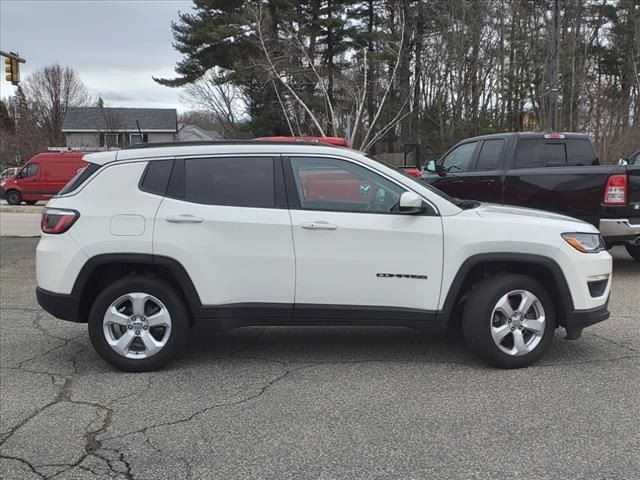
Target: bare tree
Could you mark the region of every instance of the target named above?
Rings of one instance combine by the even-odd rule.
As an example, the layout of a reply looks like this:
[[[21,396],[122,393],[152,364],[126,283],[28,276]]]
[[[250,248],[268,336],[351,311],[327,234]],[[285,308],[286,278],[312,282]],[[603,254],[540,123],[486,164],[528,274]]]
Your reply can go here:
[[[399,28],[397,44],[390,40],[385,52],[391,60],[387,74],[378,81],[380,91],[370,92],[367,49],[360,49],[363,68],[355,62],[351,68],[325,76],[316,66],[308,44],[299,32],[289,27],[283,27],[286,35],[291,41],[277,48],[288,48],[285,54],[276,55],[271,47],[275,40],[268,38],[269,26],[269,19],[263,12],[262,3],[258,2],[253,12],[256,28],[256,35],[260,50],[266,63],[262,67],[274,83],[279,102],[291,131],[294,130],[288,114],[298,123],[298,119],[295,112],[297,106],[301,110],[301,114],[307,117],[317,134],[321,136],[342,134],[352,146],[367,152],[373,145],[401,123],[412,111],[409,101],[412,89],[408,88],[403,99],[394,98],[393,105],[391,99],[405,45],[405,32],[406,24],[403,11],[399,16]],[[304,89],[304,83],[296,83],[294,76],[296,72],[286,61],[292,58],[301,58],[309,76],[315,84],[317,93],[326,107],[324,113],[310,103]],[[369,103],[368,95],[377,95],[377,102],[370,115],[364,110]],[[283,86],[283,91],[278,94],[277,84]],[[330,125],[329,133],[322,125]],[[383,119],[382,112],[389,114]],[[336,93],[336,87],[341,87],[340,91]]]
[[[183,99],[196,110],[210,112],[217,121],[223,128],[225,137],[236,137],[241,121],[247,116],[245,100],[240,89],[228,81],[224,72],[218,69],[211,69],[202,77],[185,87]]]
[[[62,126],[68,107],[87,106],[90,102],[90,98],[86,88],[75,71],[69,67],[54,64],[37,70],[26,79],[23,87],[28,101],[34,112],[36,121],[44,134],[49,146],[58,146],[64,144],[64,136],[62,132]]]

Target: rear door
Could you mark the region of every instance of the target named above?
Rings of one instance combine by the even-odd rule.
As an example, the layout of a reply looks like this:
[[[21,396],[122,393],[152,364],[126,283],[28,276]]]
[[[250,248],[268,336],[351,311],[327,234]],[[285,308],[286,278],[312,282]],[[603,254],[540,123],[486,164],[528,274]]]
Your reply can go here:
[[[293,302],[295,268],[290,216],[286,204],[280,159],[266,155],[234,156],[217,156],[176,159],[167,192],[157,212],[153,240],[154,255],[169,257],[178,261],[188,273],[197,291],[200,301],[209,317],[286,316],[290,313]]]

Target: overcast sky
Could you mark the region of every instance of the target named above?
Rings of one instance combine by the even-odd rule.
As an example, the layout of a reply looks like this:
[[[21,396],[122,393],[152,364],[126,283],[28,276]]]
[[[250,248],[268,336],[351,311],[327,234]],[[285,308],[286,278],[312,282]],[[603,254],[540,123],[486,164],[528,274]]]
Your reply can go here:
[[[181,57],[172,47],[171,21],[178,19],[178,12],[190,11],[193,3],[189,0],[0,0],[0,50],[17,51],[28,62],[21,65],[21,80],[25,79],[29,73],[48,64],[55,63],[74,68],[93,96],[101,96],[110,106],[176,108],[182,111],[189,108],[180,102],[180,90],[157,85],[151,76],[173,77],[175,64]],[[2,78],[0,92],[2,98],[13,94],[14,88]]]

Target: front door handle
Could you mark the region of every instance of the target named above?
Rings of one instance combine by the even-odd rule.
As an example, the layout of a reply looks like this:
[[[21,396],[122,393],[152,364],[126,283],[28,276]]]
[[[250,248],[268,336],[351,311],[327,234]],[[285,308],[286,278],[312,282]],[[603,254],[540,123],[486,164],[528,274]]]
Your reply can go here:
[[[305,222],[301,224],[302,228],[310,230],[337,230],[338,226],[325,221],[317,221],[313,222]]]
[[[181,215],[173,216],[168,216],[166,219],[167,222],[174,223],[202,223],[204,220],[204,218],[192,215],[186,214]]]
[[[482,183],[488,184],[492,184],[496,183],[496,180],[494,179],[485,179],[481,181],[483,182]]]

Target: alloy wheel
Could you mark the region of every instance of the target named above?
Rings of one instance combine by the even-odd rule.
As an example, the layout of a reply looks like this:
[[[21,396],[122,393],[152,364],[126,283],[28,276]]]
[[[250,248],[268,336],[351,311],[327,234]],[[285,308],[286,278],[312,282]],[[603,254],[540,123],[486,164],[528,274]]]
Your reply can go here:
[[[167,308],[157,297],[141,292],[134,292],[123,295],[110,304],[103,318],[103,333],[108,344],[116,353],[127,358],[136,359],[148,358],[158,353],[166,345],[170,335],[172,323],[170,314]]]
[[[512,356],[520,356],[528,354],[540,344],[545,332],[545,311],[542,303],[536,295],[526,290],[513,290],[501,297],[496,304],[491,315],[490,327],[493,341],[503,353]]]

